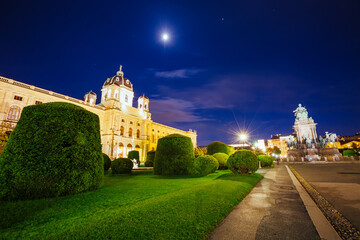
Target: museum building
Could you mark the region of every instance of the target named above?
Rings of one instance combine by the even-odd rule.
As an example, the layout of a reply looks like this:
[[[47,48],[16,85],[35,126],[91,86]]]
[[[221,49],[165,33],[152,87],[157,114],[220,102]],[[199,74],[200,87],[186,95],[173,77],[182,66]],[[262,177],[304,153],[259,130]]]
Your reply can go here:
[[[176,133],[190,137],[195,148],[197,142],[197,134],[195,130],[184,131],[152,121],[149,106],[150,102],[148,97],[144,96],[140,96],[137,101],[137,108],[133,106],[133,100],[134,96],[133,85],[129,79],[125,78],[121,65],[116,75],[106,80],[102,87],[100,104],[96,104],[97,100],[97,95],[91,91],[85,94],[84,100],[80,100],[10,79],[0,76],[0,119],[2,123],[7,123],[14,127],[19,119],[23,108],[30,105],[52,102],[68,102],[82,107],[98,115],[100,120],[102,151],[113,159],[120,157],[126,157],[131,150],[138,150],[140,153],[140,160],[145,161],[147,151],[156,149],[158,139],[168,135]]]

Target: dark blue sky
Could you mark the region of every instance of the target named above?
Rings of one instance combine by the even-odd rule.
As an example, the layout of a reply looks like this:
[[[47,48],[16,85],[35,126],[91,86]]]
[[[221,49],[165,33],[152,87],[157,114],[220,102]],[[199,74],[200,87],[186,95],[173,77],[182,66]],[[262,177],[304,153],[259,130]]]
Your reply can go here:
[[[360,0],[333,1],[255,0],[243,1],[7,1],[1,0],[0,5],[0,75],[81,99],[87,91],[92,90],[98,94],[106,78],[113,76],[122,63],[125,76],[133,82],[136,98],[143,94],[150,96],[150,108],[154,121],[185,129],[197,129],[199,145],[207,145],[210,141],[219,140],[229,143],[236,141],[234,133],[240,129],[247,129],[252,139],[269,138],[270,134],[291,133],[294,120],[293,111],[299,102],[307,107],[310,114],[318,124],[318,135],[328,131],[343,135],[351,135],[360,129]],[[160,34],[165,30],[169,32],[171,40],[165,46],[160,40]]]

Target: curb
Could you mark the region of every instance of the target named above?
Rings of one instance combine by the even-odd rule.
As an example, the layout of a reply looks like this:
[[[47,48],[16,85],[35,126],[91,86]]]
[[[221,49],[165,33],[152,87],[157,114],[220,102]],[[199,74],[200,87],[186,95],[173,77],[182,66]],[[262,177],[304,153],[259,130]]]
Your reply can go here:
[[[308,193],[322,212],[326,218],[334,228],[338,234],[342,239],[350,240],[355,239],[360,239],[360,233],[358,229],[353,225],[338,211],[318,192],[293,168],[289,165],[288,167]]]

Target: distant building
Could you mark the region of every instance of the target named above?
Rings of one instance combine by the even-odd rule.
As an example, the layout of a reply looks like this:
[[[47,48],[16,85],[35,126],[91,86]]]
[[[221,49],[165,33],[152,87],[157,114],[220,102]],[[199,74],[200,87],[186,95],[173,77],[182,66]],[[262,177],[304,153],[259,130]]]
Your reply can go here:
[[[283,135],[281,134],[277,134],[273,136],[271,136],[271,139],[267,140],[267,149],[269,148],[278,147],[281,151],[281,158],[286,158],[287,156],[288,149],[287,142],[286,140],[290,137],[292,136],[293,138],[294,134]]]
[[[195,148],[197,141],[197,135],[195,130],[184,131],[161,124],[152,121],[149,107],[150,101],[148,97],[144,96],[140,96],[137,101],[139,106],[133,108],[133,100],[134,96],[133,85],[124,75],[120,66],[120,69],[115,76],[107,79],[102,86],[100,104],[96,104],[97,100],[97,95],[91,91],[85,94],[84,101],[50,91],[0,76],[0,123],[9,123],[15,126],[19,119],[23,108],[30,105],[52,102],[68,102],[82,107],[98,115],[100,120],[102,150],[112,158],[127,157],[129,150],[139,150],[141,161],[144,161],[148,151],[156,149],[158,139],[170,134],[176,133],[190,137]]]

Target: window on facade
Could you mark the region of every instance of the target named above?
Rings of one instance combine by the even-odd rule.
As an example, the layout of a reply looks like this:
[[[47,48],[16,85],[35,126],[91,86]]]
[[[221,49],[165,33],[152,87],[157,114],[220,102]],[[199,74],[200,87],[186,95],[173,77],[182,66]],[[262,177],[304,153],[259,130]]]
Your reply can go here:
[[[120,135],[123,136],[124,134],[124,127],[122,125],[120,128]]]
[[[7,119],[10,120],[14,121],[18,121],[20,117],[21,109],[20,107],[16,106],[11,106],[9,111]]]
[[[142,104],[140,104],[140,110],[142,108]]]
[[[155,142],[155,138],[154,134],[152,134],[151,139],[152,142]]]
[[[145,102],[144,108],[147,109],[147,104]]]
[[[137,123],[137,126],[140,126],[140,123]]]
[[[130,124],[133,124],[132,120],[131,122],[130,120]]]
[[[115,90],[114,97],[117,98],[118,98],[118,90]]]
[[[140,130],[138,128],[136,135],[137,138],[140,138]]]
[[[36,106],[38,104],[42,104],[44,102],[39,101],[35,101]]]
[[[16,95],[14,97],[15,100],[22,101],[23,99],[24,98]]]
[[[128,102],[128,95],[125,95],[125,102]]]
[[[120,121],[125,122],[125,120],[123,119]]]
[[[132,128],[130,128],[129,131],[129,137],[132,137]]]

